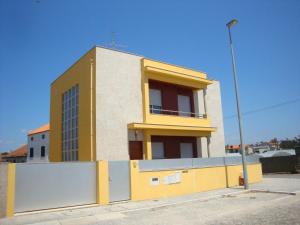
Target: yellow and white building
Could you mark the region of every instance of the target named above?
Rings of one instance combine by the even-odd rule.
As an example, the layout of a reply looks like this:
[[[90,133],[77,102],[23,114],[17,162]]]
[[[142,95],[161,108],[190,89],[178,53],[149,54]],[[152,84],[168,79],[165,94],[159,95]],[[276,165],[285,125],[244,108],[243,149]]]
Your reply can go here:
[[[225,156],[225,150],[220,85],[218,81],[208,79],[207,74],[182,67],[149,59],[141,56],[101,47],[94,47],[83,56],[51,84],[51,101],[50,124],[51,129],[50,142],[50,161],[77,161],[116,160],[172,158],[212,157]]]

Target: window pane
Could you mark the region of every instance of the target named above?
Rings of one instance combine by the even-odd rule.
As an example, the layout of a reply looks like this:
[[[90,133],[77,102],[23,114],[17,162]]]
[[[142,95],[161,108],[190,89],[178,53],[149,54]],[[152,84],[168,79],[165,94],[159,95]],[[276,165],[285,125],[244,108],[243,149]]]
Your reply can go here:
[[[164,157],[164,146],[162,142],[152,142],[152,159],[163,159]]]
[[[179,115],[182,116],[191,116],[191,107],[190,98],[189,96],[179,95],[178,96],[178,107]]]
[[[193,147],[192,143],[180,143],[180,152],[181,158],[193,158]]]

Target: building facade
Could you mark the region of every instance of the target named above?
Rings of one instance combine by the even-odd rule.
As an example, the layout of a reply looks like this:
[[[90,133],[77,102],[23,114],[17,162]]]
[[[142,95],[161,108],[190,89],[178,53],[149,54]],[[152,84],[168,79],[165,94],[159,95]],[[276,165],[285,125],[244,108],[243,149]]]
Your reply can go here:
[[[49,124],[46,124],[36,129],[29,132],[27,138],[28,142],[27,146],[28,146],[27,162],[31,163],[34,162],[49,162],[49,145],[50,131]]]
[[[51,84],[51,101],[50,124],[51,128],[50,145],[50,161],[77,161],[112,160],[145,159],[206,157],[225,156],[225,150],[220,85],[218,81],[208,79],[205,73],[153,60],[140,56],[100,47],[94,47]]]

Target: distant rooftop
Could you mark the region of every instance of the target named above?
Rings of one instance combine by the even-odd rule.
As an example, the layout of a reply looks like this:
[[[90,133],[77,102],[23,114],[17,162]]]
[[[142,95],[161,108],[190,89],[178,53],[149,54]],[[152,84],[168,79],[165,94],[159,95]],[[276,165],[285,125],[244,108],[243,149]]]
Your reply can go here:
[[[9,154],[2,156],[6,158],[11,157],[19,157],[26,156],[27,154],[27,144],[25,144],[21,146],[15,150],[9,153],[7,153]]]
[[[50,129],[49,123],[47,124],[46,124],[38,128],[28,132],[28,135],[31,135],[47,131],[51,130]]]

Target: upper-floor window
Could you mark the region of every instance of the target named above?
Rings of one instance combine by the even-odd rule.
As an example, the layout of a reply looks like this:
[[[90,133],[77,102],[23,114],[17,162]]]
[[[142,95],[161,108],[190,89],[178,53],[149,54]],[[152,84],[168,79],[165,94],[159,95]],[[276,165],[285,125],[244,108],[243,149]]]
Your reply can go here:
[[[161,113],[162,105],[162,101],[161,90],[155,89],[150,89],[150,113],[159,114]]]
[[[30,150],[30,158],[33,158],[34,156],[34,148],[31,147]]]
[[[41,157],[45,157],[45,146],[41,146]]]
[[[179,110],[178,114],[181,116],[186,116],[190,117],[191,115],[191,105],[190,96],[180,95],[178,95],[178,112]]]
[[[45,134],[42,134],[42,139],[45,139]]]
[[[34,139],[33,135],[30,139],[32,142]]]

